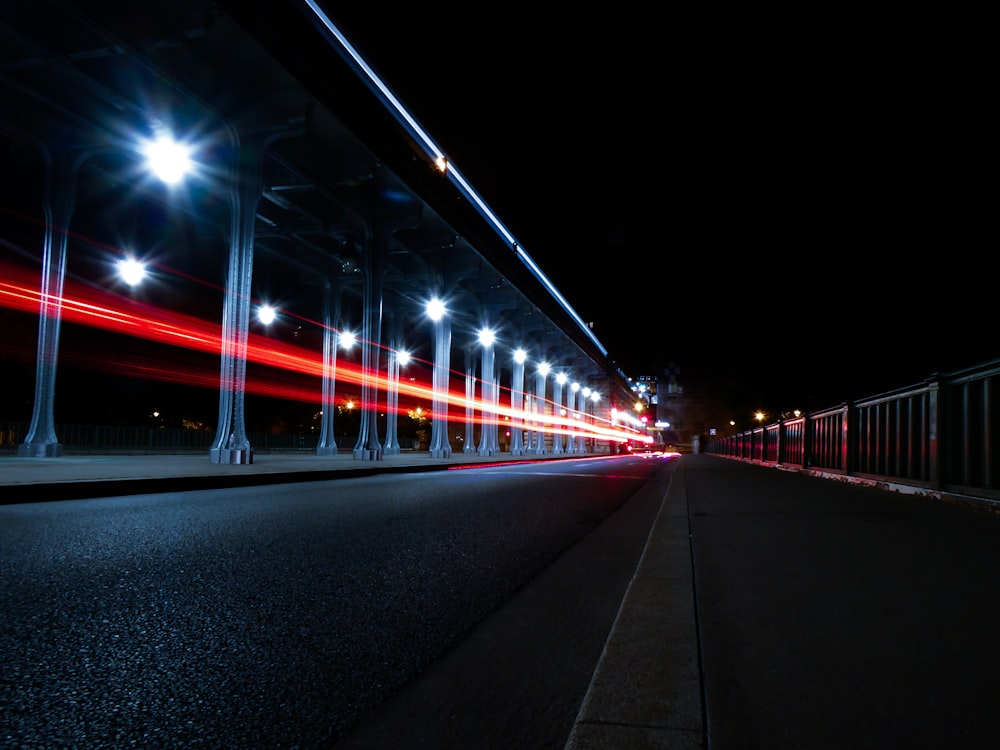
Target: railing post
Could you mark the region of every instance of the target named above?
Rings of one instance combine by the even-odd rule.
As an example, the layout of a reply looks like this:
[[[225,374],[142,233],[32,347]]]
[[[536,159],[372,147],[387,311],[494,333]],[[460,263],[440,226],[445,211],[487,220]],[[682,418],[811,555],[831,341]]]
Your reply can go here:
[[[786,454],[786,437],[785,432],[786,428],[785,421],[780,418],[777,423],[776,436],[776,464],[781,465],[785,462]]]
[[[941,487],[940,452],[939,437],[941,433],[942,419],[940,403],[940,377],[935,377],[927,380],[928,388],[927,397],[928,401],[927,414],[928,424],[927,467],[928,472],[927,479],[936,486]],[[949,456],[952,451],[948,451]]]
[[[810,413],[805,413],[803,417],[803,450],[801,460],[802,468],[808,468],[813,464],[814,428],[814,421]]]
[[[859,429],[858,410],[853,403],[845,403],[842,413],[841,448],[840,463],[846,475],[852,475],[856,472],[857,462],[857,452],[859,440],[858,429]]]

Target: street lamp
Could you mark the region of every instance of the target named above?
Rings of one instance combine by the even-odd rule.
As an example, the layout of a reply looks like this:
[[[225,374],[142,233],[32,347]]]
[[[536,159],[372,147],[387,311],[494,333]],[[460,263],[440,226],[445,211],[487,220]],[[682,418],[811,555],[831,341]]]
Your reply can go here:
[[[146,274],[146,268],[145,263],[132,257],[128,257],[118,260],[118,273],[128,286],[134,287],[141,283]]]
[[[534,454],[541,455],[546,452],[545,439],[545,433],[542,427],[542,417],[544,417],[544,413],[546,377],[550,370],[550,366],[548,362],[542,361],[538,366],[536,373],[536,390],[534,410],[537,416],[535,437]]]
[[[164,182],[171,185],[177,183],[187,174],[191,167],[190,147],[173,140],[171,136],[161,135],[154,140],[146,142],[143,148],[150,169]]]
[[[495,409],[496,401],[495,351],[493,345],[496,339],[495,333],[492,329],[484,327],[478,332],[478,340],[482,348],[481,377],[482,386],[480,395],[481,401],[482,426],[478,451],[480,456],[494,456],[499,452],[498,435],[498,428]]]
[[[512,456],[522,455],[524,451],[523,438],[523,413],[524,395],[523,391],[524,381],[524,364],[528,356],[524,349],[519,348],[514,351],[513,357],[514,365],[512,372],[511,397],[511,411],[514,418],[511,425],[511,438],[509,450]]]
[[[257,317],[259,322],[264,325],[268,325],[274,321],[277,313],[274,307],[268,304],[259,305],[257,312]]]
[[[402,350],[391,350],[388,359],[387,388],[386,429],[386,442],[384,448],[385,455],[397,455],[401,452],[398,436],[398,419],[399,379],[400,367],[408,363],[410,359],[409,353]]]
[[[554,379],[553,392],[553,411],[554,415],[558,409],[558,416],[561,417],[565,416],[565,410],[562,403],[563,399],[563,387],[568,379],[564,372],[559,372]],[[559,454],[564,452],[563,443],[563,436],[560,430],[553,431],[552,439],[553,445],[553,454]]]
[[[575,412],[576,408],[577,394],[581,388],[578,382],[573,381],[570,386],[567,396],[568,412],[568,416],[572,416],[573,420],[580,418]],[[567,453],[573,453],[582,452],[582,444],[575,433],[575,426],[567,439]]]
[[[426,305],[425,312],[434,324],[435,350],[432,378],[433,399],[432,412],[432,430],[430,448],[430,456],[438,458],[451,458],[452,451],[448,436],[448,409],[447,398],[450,385],[450,363],[451,333],[450,322],[444,302],[439,297],[433,297]]]

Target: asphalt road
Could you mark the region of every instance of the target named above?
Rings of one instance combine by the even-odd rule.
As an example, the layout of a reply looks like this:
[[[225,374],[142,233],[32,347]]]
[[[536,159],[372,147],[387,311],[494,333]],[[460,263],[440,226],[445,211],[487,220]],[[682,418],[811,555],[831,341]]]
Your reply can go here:
[[[606,477],[607,462],[556,463],[219,490],[0,506],[0,578],[3,582],[0,690],[4,744],[15,747],[272,748],[383,747],[405,735],[406,747],[563,747],[655,517],[673,464],[621,458]]]

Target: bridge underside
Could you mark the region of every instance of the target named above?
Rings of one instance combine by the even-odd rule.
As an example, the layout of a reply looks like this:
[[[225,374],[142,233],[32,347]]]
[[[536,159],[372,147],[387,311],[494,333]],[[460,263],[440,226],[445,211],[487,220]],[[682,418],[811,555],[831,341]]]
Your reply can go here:
[[[212,460],[246,463],[253,452],[245,437],[246,368],[269,366],[308,373],[316,385],[315,403],[332,409],[339,389],[356,389],[371,419],[363,418],[356,453],[369,458],[393,449],[392,435],[379,436],[375,416],[401,387],[392,381],[395,351],[406,347],[417,361],[448,371],[433,376],[438,400],[468,378],[512,390],[514,367],[504,352],[487,373],[474,336],[482,325],[496,328],[500,353],[521,347],[556,368],[540,395],[529,376],[528,398],[551,399],[556,370],[602,393],[603,411],[628,399],[628,384],[596,342],[474,205],[425,155],[304,5],[285,9],[280,18],[259,13],[254,4],[186,0],[167,4],[38,0],[5,10],[0,25],[0,137],[3,141],[3,277],[36,279],[39,332],[31,435],[22,448],[25,455],[59,455],[54,426],[55,379],[63,321],[85,322],[86,311],[64,303],[91,292],[95,301],[136,297],[111,281],[112,262],[133,251],[151,263],[159,278],[142,292],[143,334],[160,325],[159,336],[217,340],[201,347],[221,359],[219,422]],[[147,176],[139,144],[161,132],[171,132],[191,143],[197,170],[182,183],[169,187]],[[263,300],[277,305],[291,348],[268,350],[269,361],[254,363],[262,331],[251,315]],[[358,331],[364,352],[350,368],[334,334],[346,330]],[[445,299],[451,317],[445,332],[425,319],[425,303],[434,295]],[[451,403],[451,419],[483,421],[482,409],[464,415]],[[188,325],[179,318],[206,322],[205,329],[167,330]],[[120,328],[104,328],[133,336],[119,308]],[[316,354],[302,363],[291,362],[301,350]]]

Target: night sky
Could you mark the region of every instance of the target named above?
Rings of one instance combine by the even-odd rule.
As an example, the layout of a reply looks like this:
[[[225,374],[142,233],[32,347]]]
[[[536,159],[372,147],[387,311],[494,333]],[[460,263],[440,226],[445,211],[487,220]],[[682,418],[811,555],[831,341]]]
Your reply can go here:
[[[663,9],[648,17],[628,6],[596,14],[542,15],[535,6],[496,6],[495,13],[473,3],[429,12],[419,5],[393,7],[391,24],[360,5],[329,7],[333,19],[554,282],[628,375],[655,374],[674,364],[684,385],[706,387],[746,408],[820,408],[918,382],[926,376],[1000,357],[991,265],[997,240],[976,175],[995,174],[995,147],[987,137],[985,70],[974,45],[964,47],[941,21],[868,16],[697,17]]]
[[[987,50],[970,25],[944,17],[810,14],[739,17],[661,7],[647,17],[630,6],[601,8],[601,14],[539,12],[539,5],[415,4],[328,3],[330,16],[560,290],[627,376],[660,375],[671,367],[685,389],[706,391],[738,412],[819,409],[920,382],[926,377],[999,358],[993,182],[999,174]],[[16,415],[30,414],[32,371],[7,389],[25,396]],[[23,330],[25,361],[34,361],[34,321]],[[59,419],[91,418],[66,412],[74,400],[64,399]],[[206,414],[214,417],[216,393],[206,391]],[[73,364],[68,345],[60,361]]]

